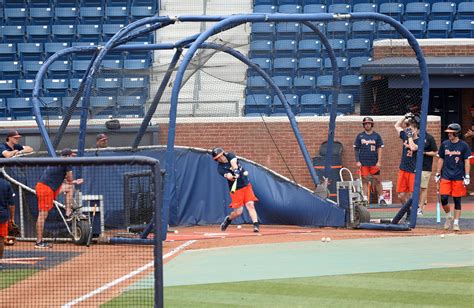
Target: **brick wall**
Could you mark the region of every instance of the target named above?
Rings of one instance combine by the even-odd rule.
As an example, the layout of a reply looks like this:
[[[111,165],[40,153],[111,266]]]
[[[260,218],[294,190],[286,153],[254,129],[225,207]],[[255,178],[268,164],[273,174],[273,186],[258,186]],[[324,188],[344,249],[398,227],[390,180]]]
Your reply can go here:
[[[418,41],[425,57],[460,56],[470,56],[474,55],[474,40],[458,39],[443,40],[437,39],[427,39]],[[387,57],[411,57],[415,56],[414,52],[405,40],[382,40],[374,43],[373,55],[374,59],[379,59]]]
[[[210,149],[217,146],[221,146],[227,151],[234,151],[238,155],[247,158],[263,165],[289,178],[294,178],[296,182],[313,190],[312,181],[288,120],[284,118],[266,118],[265,123],[260,118],[241,118],[223,119],[213,118],[207,123],[203,118],[202,122],[196,123],[177,122],[175,145]],[[395,123],[398,117],[386,116],[382,117],[374,117],[376,123],[374,128],[383,138],[385,145],[382,164],[382,179],[392,181],[395,188],[402,147],[394,128]],[[335,139],[343,143],[343,166],[348,168],[355,172],[355,161],[352,147],[356,134],[362,130],[361,122],[363,117],[355,116],[338,118]],[[309,152],[312,157],[318,153],[320,144],[327,139],[328,119],[320,117],[314,118],[298,118],[298,125]],[[439,117],[429,117],[428,128],[439,145],[440,137],[440,122]],[[168,123],[161,123],[162,133],[161,144],[166,144]],[[435,190],[430,190],[430,203],[435,199]],[[273,138],[281,154],[277,150],[271,138]]]

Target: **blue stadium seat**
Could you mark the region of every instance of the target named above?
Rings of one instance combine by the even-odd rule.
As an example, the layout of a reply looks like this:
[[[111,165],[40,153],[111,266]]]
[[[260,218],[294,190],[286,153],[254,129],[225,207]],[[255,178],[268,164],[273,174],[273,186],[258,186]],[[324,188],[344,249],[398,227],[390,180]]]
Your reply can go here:
[[[251,36],[252,40],[273,40],[275,35],[275,25],[271,23],[260,22],[258,23],[253,23],[251,27]]]
[[[49,41],[51,32],[50,26],[48,25],[28,25],[30,26],[26,26],[26,32],[27,38],[29,42],[42,42]]]
[[[299,76],[306,75],[310,75],[315,76],[320,75],[323,63],[321,58],[315,57],[303,57],[305,58],[300,58],[298,64],[298,69],[297,71]]]
[[[129,11],[127,6],[108,6],[106,7],[105,16],[106,22],[111,24],[115,23],[124,24],[128,24],[129,22]]]
[[[121,71],[123,68],[123,62],[122,60],[114,59],[106,59],[101,62],[100,67],[100,76],[109,77],[117,77],[117,76],[122,74]]]
[[[61,98],[64,111],[64,113],[71,112],[70,109],[74,99],[74,97],[70,96],[66,97],[63,97]],[[79,118],[81,115],[82,111],[81,106],[82,108],[82,97],[80,98],[75,110],[72,113],[72,117],[75,118]]]
[[[54,19],[56,24],[61,24],[72,25],[76,24],[77,19],[79,15],[79,10],[75,7],[55,7],[55,12]]]
[[[143,96],[144,94],[148,92],[148,79],[144,77],[126,77],[122,79],[123,94],[128,96],[133,95],[139,95]]]
[[[282,92],[286,93],[290,92],[293,86],[293,82],[292,77],[286,76],[275,76],[273,77],[272,78],[273,82],[275,83]]]
[[[99,96],[108,95],[118,95],[120,90],[122,86],[121,82],[121,78],[97,78],[96,81],[96,89],[95,94]]]
[[[125,59],[124,62],[124,69],[135,70],[144,70],[149,68],[150,66],[150,61],[147,59]]]
[[[352,9],[350,4],[332,4],[328,6],[328,13],[332,13],[337,14],[335,13],[342,14],[347,14],[351,13],[351,9]]]
[[[457,19],[467,19],[474,20],[474,2],[461,2],[459,3],[458,4],[456,18]]]
[[[325,0],[303,0],[303,2],[305,5],[318,4],[326,4],[327,1]]]
[[[1,44],[0,45],[0,61],[13,61],[17,59],[16,54],[17,56],[17,50],[16,46],[18,45],[11,43],[3,43]]]
[[[58,118],[58,119],[62,118],[63,111],[61,98],[59,97],[40,97],[39,99],[41,103],[40,107],[41,113],[42,116],[52,118]]]
[[[71,65],[70,61],[66,60],[59,60],[55,61],[49,65],[48,70],[48,77],[51,78],[69,78],[69,77],[71,70]]]
[[[46,42],[44,46],[46,59],[47,58],[53,54],[63,49],[70,47],[70,44],[66,42],[54,42],[50,43]]]
[[[279,3],[275,0],[254,0],[254,5],[275,5]]]
[[[260,76],[252,76],[248,78],[247,79],[246,95],[255,94],[268,94],[269,90],[267,82]]]
[[[361,38],[368,39],[372,40],[376,31],[376,25],[374,21],[356,21],[352,23],[352,27],[351,36],[353,38]]]
[[[18,52],[22,61],[27,60],[34,60],[38,61],[43,60],[43,52],[44,52],[42,43],[18,43]]]
[[[429,38],[449,38],[451,30],[451,23],[450,21],[440,20],[433,20],[428,22],[426,37]]]
[[[295,77],[293,81],[294,92],[298,95],[300,96],[306,94],[313,93],[315,89],[316,80],[314,76],[298,76],[300,77]]]
[[[301,96],[300,104],[301,102],[301,110],[300,115],[321,115],[326,113],[326,96],[321,94],[305,94]]]
[[[455,20],[452,25],[452,28],[451,37],[456,38],[474,38],[474,20],[470,20],[464,19],[462,20]]]
[[[68,93],[69,87],[69,80],[67,79],[44,79],[43,86],[45,91],[45,95],[48,96],[61,96],[59,97],[67,96],[70,94]]]
[[[293,77],[295,75],[297,66],[297,60],[294,58],[275,58],[273,64],[273,75],[278,75],[291,76]]]
[[[349,64],[348,62],[349,62],[347,58],[343,57],[336,57],[337,67],[340,73],[340,74],[344,74],[348,68]],[[330,58],[325,58],[324,63],[323,73],[326,74],[330,74],[333,72],[332,65]]]
[[[6,25],[8,26],[1,26],[1,29],[3,33],[3,41],[6,43],[23,42],[25,38],[25,26],[15,25],[10,26]]]
[[[6,104],[6,99],[4,98],[0,98],[0,119],[4,120],[8,120],[9,116],[9,113]]]
[[[371,41],[368,39],[354,38],[356,39],[351,39],[347,40],[346,47],[346,53],[349,58],[357,56],[370,56],[371,50]]]
[[[454,17],[456,13],[456,3],[452,2],[436,2],[432,4],[430,19],[433,20],[446,20],[453,21]]]
[[[0,80],[0,97],[15,97],[16,95],[17,88],[16,85],[16,80]]]
[[[26,97],[28,97],[32,95],[32,93],[34,85],[34,79],[19,79],[18,78],[17,83],[19,94],[19,96]],[[42,95],[42,91],[40,91],[40,95]]]
[[[408,20],[404,22],[403,23],[403,24],[415,37],[420,39],[425,38],[426,32],[426,22],[423,20]]]
[[[70,92],[74,94],[76,93],[79,88],[81,84],[83,79],[81,78],[70,78],[69,80],[69,84]]]
[[[24,78],[33,79],[35,78],[37,73],[42,65],[43,65],[43,61],[23,61],[22,65],[23,67],[23,74]]]
[[[74,60],[72,63],[72,73],[74,77],[79,78],[83,77],[84,74],[88,68],[91,61],[90,59],[88,60]]]
[[[16,79],[21,78],[21,62],[17,61],[2,61],[4,62],[0,62],[0,78],[5,80],[6,79]]]
[[[322,4],[308,4],[303,7],[303,12],[306,14],[327,13],[327,9],[326,5]]]
[[[77,36],[79,41],[92,42],[98,42],[102,40],[102,30],[100,25],[98,24],[81,24],[77,25]]]
[[[336,56],[336,57],[345,55],[345,41],[341,39],[328,39],[329,43],[333,50]],[[324,45],[322,45],[322,53],[323,57],[327,57],[328,55],[328,53]]]
[[[358,3],[353,5],[353,12],[371,12],[376,13],[377,11],[377,4],[371,3]]]
[[[102,32],[103,40],[106,41],[110,40],[120,29],[124,27],[124,24],[103,24],[102,27]]]
[[[327,96],[328,95],[332,93],[333,87],[333,75],[321,75],[323,76],[318,76],[316,80],[316,87],[318,91],[316,92],[323,94]]]
[[[320,39],[320,35],[319,37],[312,29],[305,25],[302,25],[301,34],[301,39],[316,39],[316,40]],[[322,22],[312,22],[312,24],[316,26],[321,33],[324,34],[326,33],[326,24]]]
[[[117,103],[118,106],[117,111],[117,115],[120,117],[143,117],[145,113],[144,111],[144,107],[146,100],[146,98],[142,96],[117,96]]]
[[[136,20],[141,19],[147,17],[153,16],[155,13],[155,12],[152,6],[133,6],[132,4],[131,10],[131,14],[132,20]]]
[[[278,11],[279,13],[292,14],[302,13],[302,8],[300,5],[290,4],[284,4],[286,5],[281,5],[278,7]]]
[[[7,98],[7,105],[11,116],[16,119],[32,119],[34,118],[33,113],[33,107],[32,102],[30,98]]]
[[[429,3],[419,2],[410,2],[406,4],[404,16],[404,20],[427,20],[428,17],[430,13],[430,5]]]
[[[250,43],[249,56],[254,58],[257,57],[272,57],[273,55],[273,42],[269,40],[252,40]]]
[[[69,42],[77,40],[76,39],[76,26],[71,24],[72,25],[53,25],[52,28],[52,36],[55,42],[56,41],[65,41]]]
[[[350,114],[354,113],[354,99],[352,95],[352,94],[343,93],[339,93],[338,97],[337,98],[337,112],[339,113],[346,114]],[[332,103],[333,98],[331,94],[328,99],[328,110],[330,110]]]
[[[285,97],[290,106],[293,113],[296,114],[299,112],[299,98],[297,95],[291,94],[284,94]],[[272,109],[272,113],[278,113],[278,114],[287,112],[284,110],[286,110],[283,104],[277,95],[275,95],[273,99]]]
[[[53,11],[51,7],[30,7],[29,18],[30,16],[30,24],[31,24],[43,25],[46,24],[50,25],[53,19]]]
[[[355,102],[359,102],[359,96],[360,86],[363,81],[363,77],[358,75],[346,75],[341,77],[341,86],[342,92],[350,94],[352,94]]]
[[[303,0],[276,0],[279,6],[280,5],[293,4],[297,3],[295,4],[300,4],[304,2]]]
[[[265,72],[270,73],[272,69],[272,60],[269,58],[252,58],[251,61],[256,64],[260,66],[260,68],[264,70]],[[248,76],[253,76],[258,75],[257,72],[249,68],[248,71]]]
[[[389,3],[384,3],[380,4],[379,9],[379,13],[387,15],[399,21],[401,21],[404,13],[404,5],[401,3],[391,2],[387,2]]]
[[[81,21],[81,24],[99,24],[103,23],[104,13],[102,7],[98,6],[99,7],[87,7],[81,6],[79,10],[79,17]]]
[[[116,103],[116,97],[110,96],[90,96],[90,108],[93,118],[107,118],[112,117],[116,115],[117,108]]]
[[[296,57],[297,55],[297,42],[293,40],[279,40],[275,41],[274,49],[275,53],[274,52],[274,57]]]
[[[393,27],[389,24],[383,22],[379,22],[378,25],[377,32],[376,34],[378,39],[398,38],[400,36],[394,27]]]
[[[321,43],[320,41],[315,39],[310,39],[312,40],[300,40],[298,44],[297,54],[299,58],[304,57],[310,57],[308,56],[316,57],[321,55]]]
[[[4,10],[4,16],[6,24],[11,25],[25,25],[28,18],[28,12],[27,8],[23,7],[5,7]]]
[[[263,94],[254,94],[252,95],[247,95],[245,99],[245,104],[244,111],[245,115],[249,116],[262,115],[269,115],[271,111],[272,99],[271,95]]]
[[[372,61],[372,58],[368,57],[354,57],[349,60],[349,68],[351,73],[354,74],[358,74],[359,71],[361,66],[366,63]]]
[[[273,5],[256,5],[255,7],[254,5],[253,12],[256,13],[275,13],[277,9],[277,7]]]
[[[280,22],[282,23],[277,23],[276,28],[276,39],[281,40],[279,39],[298,40],[298,37],[299,38],[301,25],[297,22]]]
[[[346,40],[348,37],[350,33],[350,23],[346,21],[336,21],[332,22],[328,22],[326,32],[328,37],[333,38],[337,38]]]

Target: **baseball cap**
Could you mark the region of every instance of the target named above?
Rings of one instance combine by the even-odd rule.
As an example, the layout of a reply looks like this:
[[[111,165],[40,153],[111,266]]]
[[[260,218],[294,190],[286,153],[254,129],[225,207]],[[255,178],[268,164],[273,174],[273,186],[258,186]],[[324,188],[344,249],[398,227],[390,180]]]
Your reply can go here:
[[[20,138],[21,136],[18,132],[17,130],[10,130],[7,135],[7,138],[13,137],[16,138]]]
[[[103,140],[107,140],[108,138],[108,136],[106,134],[102,133],[98,134],[96,137],[96,141]]]
[[[60,155],[63,156],[74,156],[77,154],[73,152],[71,148],[64,148],[63,150],[62,148]]]

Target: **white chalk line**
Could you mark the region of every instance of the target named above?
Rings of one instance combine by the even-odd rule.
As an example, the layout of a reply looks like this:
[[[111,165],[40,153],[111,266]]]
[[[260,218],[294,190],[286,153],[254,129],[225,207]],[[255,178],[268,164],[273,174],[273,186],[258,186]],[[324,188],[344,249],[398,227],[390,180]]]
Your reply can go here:
[[[89,293],[78,298],[77,298],[70,302],[61,306],[63,308],[70,308],[70,307],[88,299],[89,298],[94,296],[120,283],[137,275],[146,270],[154,265],[154,261],[149,263],[113,281],[112,281],[101,287],[96,289]],[[163,255],[163,260],[167,259],[195,242],[197,240],[190,240],[179,246],[173,249],[169,252]]]

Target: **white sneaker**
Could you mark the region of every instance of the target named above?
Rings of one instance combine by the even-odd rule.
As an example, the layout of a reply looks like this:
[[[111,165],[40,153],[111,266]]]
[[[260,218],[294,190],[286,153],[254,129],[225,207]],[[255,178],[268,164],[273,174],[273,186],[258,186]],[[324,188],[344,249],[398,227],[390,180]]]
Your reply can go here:
[[[459,224],[453,224],[453,231],[460,231],[461,230],[459,226]]]
[[[444,228],[445,230],[449,230],[451,227],[453,223],[453,219],[454,221],[453,217],[450,217],[446,218],[446,223],[445,221]]]
[[[417,212],[417,216],[423,216],[423,212],[422,209],[418,208]]]

